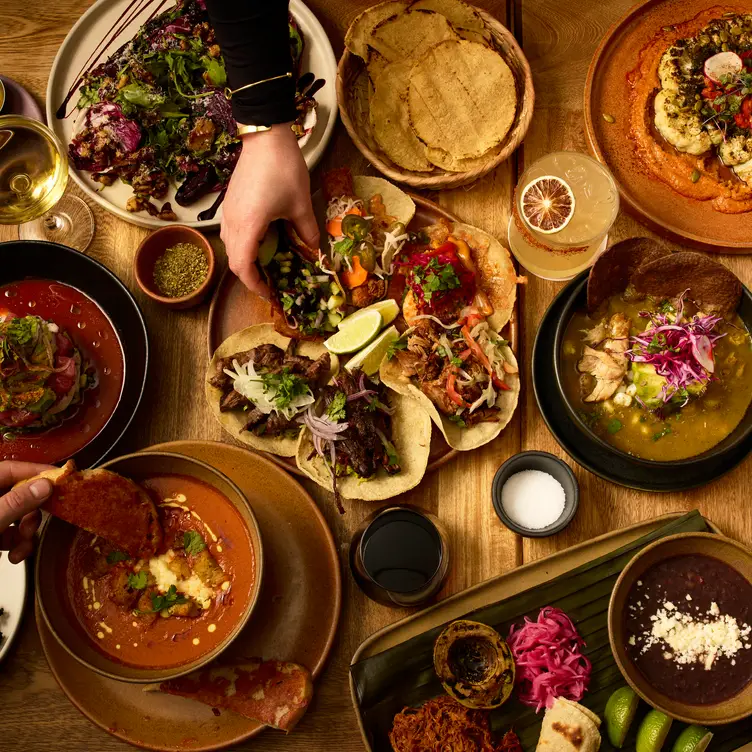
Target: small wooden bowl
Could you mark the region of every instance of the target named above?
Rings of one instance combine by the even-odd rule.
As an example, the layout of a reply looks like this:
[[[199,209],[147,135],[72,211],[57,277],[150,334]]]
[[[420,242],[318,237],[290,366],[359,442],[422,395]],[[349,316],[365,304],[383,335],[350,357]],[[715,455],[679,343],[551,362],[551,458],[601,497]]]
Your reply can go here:
[[[752,716],[752,681],[735,696],[717,703],[704,705],[689,704],[670,698],[653,688],[628,656],[625,647],[624,617],[628,594],[635,583],[653,566],[667,559],[682,555],[697,554],[712,557],[726,563],[752,583],[752,552],[739,543],[723,536],[709,533],[683,533],[663,538],[648,546],[635,556],[622,572],[613,589],[608,610],[608,627],[611,649],[619,669],[630,686],[648,704],[671,717],[689,724],[712,725],[728,724]]]
[[[387,177],[415,188],[436,190],[459,187],[474,182],[492,171],[510,157],[524,139],[533,115],[535,98],[532,74],[529,63],[513,34],[499,21],[483,9],[475,7],[485,23],[492,37],[493,45],[509,66],[514,76],[517,95],[517,110],[514,121],[506,137],[504,149],[483,166],[466,172],[450,172],[437,168],[431,173],[409,171],[395,164],[379,147],[371,134],[369,120],[368,76],[364,60],[345,49],[339,62],[336,83],[337,100],[341,119],[349,135],[362,155]]]
[[[203,302],[209,293],[215,273],[216,263],[215,251],[206,237],[198,230],[182,225],[169,225],[150,233],[139,246],[134,257],[134,270],[136,281],[140,288],[149,298],[171,309],[182,310],[194,307]],[[179,243],[191,243],[201,248],[205,253],[208,263],[208,271],[204,282],[190,294],[182,297],[168,297],[161,294],[156,287],[153,276],[155,263],[165,250]]]
[[[182,665],[158,669],[142,668],[123,664],[111,659],[93,647],[90,638],[78,623],[64,585],[72,541],[79,528],[51,516],[42,531],[35,563],[35,592],[40,611],[48,629],[67,653],[87,668],[107,678],[130,683],[154,683],[178,677],[203,667],[219,656],[241,632],[248,622],[259,599],[262,584],[263,566],[263,551],[260,531],[253,511],[246,497],[233,481],[210,465],[191,457],[173,453],[151,451],[114,458],[101,466],[137,480],[151,474],[174,474],[194,477],[212,486],[228,499],[241,516],[248,530],[255,561],[256,572],[255,580],[239,621],[223,641],[205,655]]]

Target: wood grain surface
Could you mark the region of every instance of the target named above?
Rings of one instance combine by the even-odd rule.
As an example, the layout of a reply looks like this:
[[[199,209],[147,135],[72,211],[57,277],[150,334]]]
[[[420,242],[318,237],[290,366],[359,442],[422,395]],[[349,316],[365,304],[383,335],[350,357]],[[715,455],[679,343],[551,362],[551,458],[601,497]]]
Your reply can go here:
[[[546,428],[535,405],[529,374],[530,354],[538,320],[561,285],[531,278],[520,294],[521,341],[519,359],[524,374],[522,402],[513,421],[496,441],[443,467],[401,500],[423,506],[440,517],[450,533],[451,573],[440,598],[511,568],[613,529],[669,511],[699,508],[728,534],[752,545],[752,515],[745,512],[749,485],[750,459],[715,484],[686,494],[654,495],[618,488],[575,466],[582,489],[579,516],[564,533],[549,539],[524,541],[504,528],[494,514],[490,497],[491,480],[500,462],[521,449],[543,449],[565,457]],[[517,0],[509,8],[504,0],[478,0],[478,4],[515,30],[532,65],[537,93],[536,112],[526,142],[517,156],[471,187],[427,195],[464,219],[504,239],[512,190],[523,164],[557,148],[585,151],[582,115],[582,91],[590,57],[607,27],[629,8],[630,0]],[[98,229],[89,253],[112,269],[135,294],[146,316],[152,343],[151,378],[139,415],[117,451],[122,454],[157,442],[187,438],[224,439],[204,403],[202,379],[206,365],[206,328],[208,304],[189,312],[168,312],[145,298],[134,285],[132,254],[146,232],[94,208]],[[238,749],[355,752],[362,749],[347,687],[347,668],[352,654],[366,636],[408,613],[371,603],[355,586],[347,568],[346,556],[351,534],[374,505],[351,501],[344,516],[338,515],[329,494],[307,483],[326,516],[340,548],[344,587],[344,610],[332,657],[319,682],[311,710],[291,736],[270,731]],[[0,669],[0,749],[26,752],[123,751],[129,747],[93,726],[66,699],[47,668],[34,623],[32,609],[28,609],[21,636]],[[52,60],[66,33],[89,4],[90,0],[0,0],[0,72],[20,82],[42,103]],[[308,0],[340,55],[347,25],[372,0]],[[347,164],[357,173],[373,173],[338,123],[331,145],[312,179],[316,188],[322,170]],[[615,240],[648,232],[636,221],[621,215],[612,233]],[[748,285],[752,283],[752,261],[745,257],[722,258]],[[15,238],[15,228],[0,228],[0,240]],[[215,234],[211,239],[224,261],[221,243]]]

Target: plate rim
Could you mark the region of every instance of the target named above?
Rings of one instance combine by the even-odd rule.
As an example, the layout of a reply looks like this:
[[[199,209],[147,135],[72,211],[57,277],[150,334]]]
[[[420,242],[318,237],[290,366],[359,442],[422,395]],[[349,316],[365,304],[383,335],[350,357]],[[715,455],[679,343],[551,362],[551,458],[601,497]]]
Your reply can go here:
[[[594,52],[588,67],[583,96],[583,112],[587,145],[590,152],[600,163],[610,169],[602,148],[597,138],[592,107],[595,81],[605,53],[613,45],[615,36],[626,26],[638,20],[641,15],[664,3],[673,0],[642,0],[636,5],[631,7],[608,28]],[[676,227],[657,218],[648,208],[643,206],[626,191],[621,182],[613,176],[626,211],[658,233],[669,234],[676,242],[689,242],[707,251],[718,253],[733,253],[742,255],[752,253],[752,242],[728,241],[703,237]],[[666,186],[667,191],[684,200],[692,200],[682,196]]]
[[[104,198],[101,193],[90,186],[68,159],[68,174],[87,197],[107,212],[131,224],[152,230],[167,226],[184,225],[200,230],[216,230],[221,224],[221,216],[206,220],[189,220],[172,222],[127,211]],[[65,81],[62,62],[62,58],[77,33],[98,13],[111,6],[112,0],[96,0],[93,4],[83,13],[68,31],[57,51],[51,66],[45,93],[45,104],[44,115],[49,127],[67,150],[67,144],[63,143],[56,128],[57,119],[53,107],[53,86],[59,79],[63,87]],[[320,31],[322,42],[322,54],[326,57],[331,68],[332,76],[327,75],[327,84],[331,78],[332,86],[335,87],[337,64],[333,49],[327,33],[313,11],[301,0],[290,0],[290,11],[293,16],[299,15]],[[318,164],[332,137],[338,114],[335,91],[333,105],[319,143],[306,160],[309,172]]]
[[[297,479],[285,473],[288,479],[299,487],[302,494],[311,507],[318,523],[323,529],[323,536],[327,543],[327,549],[331,555],[332,570],[335,580],[333,620],[321,655],[315,667],[310,668],[313,679],[318,679],[329,661],[341,620],[343,595],[342,570],[336,542],[332,530],[317,503]],[[112,729],[91,716],[83,706],[70,695],[60,678],[59,672],[50,661],[45,640],[50,640],[56,645],[55,638],[40,617],[39,605],[35,594],[34,605],[34,612],[43,652],[48,668],[68,701],[91,723],[108,734],[138,748],[152,750],[156,752],[178,752],[178,747],[156,746],[129,738],[118,729]],[[284,473],[284,471],[262,455],[245,448],[220,441],[201,439],[180,439],[151,445],[140,449],[136,453],[148,451],[171,451],[177,454],[191,446],[207,446],[254,455],[253,459],[269,466],[267,471]],[[269,727],[259,724],[257,727],[232,739],[198,747],[192,747],[190,752],[216,752],[242,743],[259,735]]]
[[[14,567],[14,571],[18,570],[21,574],[23,595],[22,594],[20,611],[12,632],[6,633],[4,642],[0,647],[0,664],[6,659],[9,654],[11,649],[21,630],[22,624],[28,610],[28,601],[30,585],[29,566],[29,558],[20,563],[13,565],[7,560],[7,551],[4,560],[8,562],[8,566]]]
[[[84,263],[90,263],[102,273],[109,277],[124,293],[137,315],[144,338],[143,342],[145,347],[143,374],[140,378],[137,397],[132,412],[128,415],[124,415],[124,423],[121,429],[108,448],[101,453],[90,465],[96,465],[105,460],[118,445],[133,422],[141,406],[149,377],[149,369],[151,358],[151,344],[146,320],[142,310],[132,293],[120,278],[103,263],[89,255],[77,251],[67,246],[50,241],[28,240],[17,239],[8,241],[0,242],[0,256],[7,245],[24,244],[41,245],[55,250],[58,254],[63,252],[74,258],[82,257]],[[122,399],[129,371],[126,364],[121,393],[113,413],[102,428],[100,432],[105,430],[117,412]],[[91,294],[84,290],[80,290],[88,297],[104,312],[108,319],[112,320],[111,316],[103,305]],[[78,451],[74,457],[95,441],[100,434],[96,435],[92,440]]]

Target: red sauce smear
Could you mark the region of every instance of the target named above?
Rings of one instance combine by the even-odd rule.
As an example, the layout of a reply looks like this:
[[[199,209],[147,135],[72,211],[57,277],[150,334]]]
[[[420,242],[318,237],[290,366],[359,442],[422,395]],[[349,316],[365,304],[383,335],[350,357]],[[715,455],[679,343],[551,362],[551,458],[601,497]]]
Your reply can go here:
[[[16,434],[5,428],[0,443],[0,458],[47,463],[56,463],[75,455],[98,435],[112,416],[121,396],[124,380],[124,359],[120,340],[108,317],[97,304],[82,292],[70,286],[50,280],[24,280],[0,287],[0,315],[9,313],[17,317],[36,315],[55,323],[65,332],[81,352],[83,359],[93,364],[98,377],[98,385],[84,392],[82,402],[61,424],[43,432]]]

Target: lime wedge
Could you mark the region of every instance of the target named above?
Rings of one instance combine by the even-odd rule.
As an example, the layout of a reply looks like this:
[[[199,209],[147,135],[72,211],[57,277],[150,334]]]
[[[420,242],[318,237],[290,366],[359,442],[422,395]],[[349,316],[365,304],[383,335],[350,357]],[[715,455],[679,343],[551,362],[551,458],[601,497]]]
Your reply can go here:
[[[266,233],[259,246],[257,257],[261,266],[267,266],[271,261],[277,250],[279,242],[279,237],[277,228],[274,222],[268,228]]]
[[[629,687],[625,686],[613,692],[607,702],[604,713],[604,718],[609,739],[614,747],[621,749],[635,716],[639,702],[639,696]]]
[[[704,752],[713,738],[713,734],[707,728],[697,725],[691,725],[684,729],[680,734],[673,746],[672,752]]]
[[[369,376],[377,372],[391,344],[401,336],[395,326],[391,326],[383,332],[369,345],[351,358],[345,366],[346,370],[351,371],[359,367]]]
[[[380,313],[375,310],[364,314],[348,326],[342,328],[324,342],[325,347],[331,352],[338,355],[357,352],[370,343],[382,328],[382,318]]]
[[[636,752],[659,752],[664,743],[672,725],[673,719],[658,710],[653,709],[644,718],[637,732],[636,745]]]
[[[399,306],[395,300],[391,299],[386,299],[375,303],[353,313],[342,321],[339,325],[340,329],[345,328],[368,312],[375,310],[379,312],[382,316],[383,326],[389,325],[397,316],[400,310]]]

